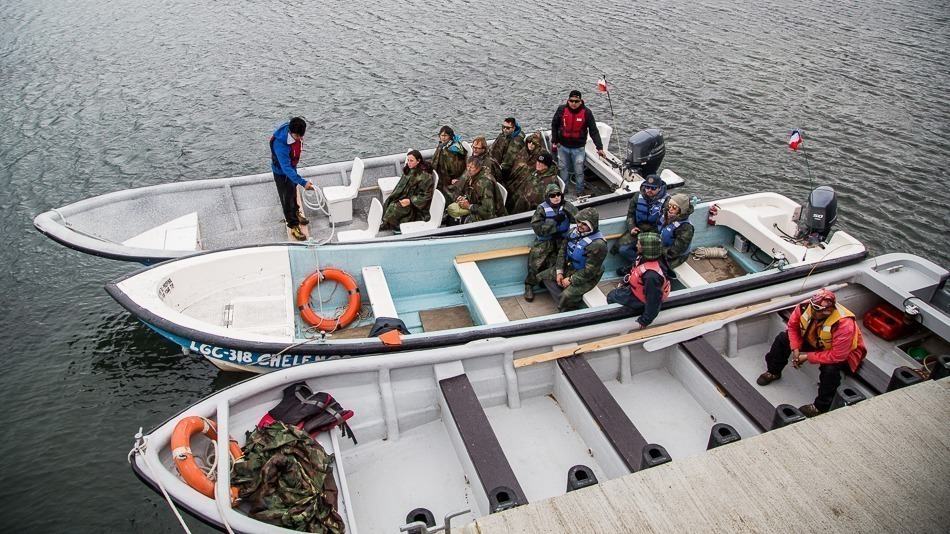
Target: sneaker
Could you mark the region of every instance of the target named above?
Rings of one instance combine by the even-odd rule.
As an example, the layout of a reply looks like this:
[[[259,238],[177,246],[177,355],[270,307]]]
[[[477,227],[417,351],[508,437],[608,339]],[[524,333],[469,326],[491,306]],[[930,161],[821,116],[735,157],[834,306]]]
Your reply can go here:
[[[765,386],[777,380],[782,376],[774,374],[768,372],[764,372],[757,378],[756,383],[761,386]]]
[[[302,210],[301,210],[297,212],[297,216],[299,223],[300,224],[305,225],[309,225],[309,219],[303,214]]]
[[[813,404],[808,404],[799,407],[799,411],[804,415],[809,418],[811,418],[821,414],[822,412]]]
[[[533,288],[531,284],[525,284],[525,288],[523,296],[524,300],[531,303],[534,299],[534,295]]]
[[[290,227],[290,233],[293,238],[299,241],[303,241],[307,240],[307,236],[302,232],[298,226],[293,226],[295,227]]]

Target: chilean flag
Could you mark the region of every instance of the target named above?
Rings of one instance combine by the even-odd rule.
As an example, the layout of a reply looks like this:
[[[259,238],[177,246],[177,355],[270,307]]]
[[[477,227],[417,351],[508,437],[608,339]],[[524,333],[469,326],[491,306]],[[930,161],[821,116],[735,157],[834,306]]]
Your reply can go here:
[[[793,150],[797,151],[799,147],[803,142],[803,138],[799,129],[795,129],[790,131],[788,142],[789,147]]]
[[[602,78],[598,80],[596,87],[597,92],[602,93],[606,93],[608,92],[607,83],[605,79],[606,78]]]

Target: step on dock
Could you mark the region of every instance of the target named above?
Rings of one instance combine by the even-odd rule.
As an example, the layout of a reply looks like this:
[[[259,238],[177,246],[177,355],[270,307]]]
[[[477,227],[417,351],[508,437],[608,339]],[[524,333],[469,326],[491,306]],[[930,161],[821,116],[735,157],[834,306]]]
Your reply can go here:
[[[905,387],[823,415],[710,450],[702,455],[686,458],[507,511],[480,518],[459,531],[482,534],[562,532],[593,533],[642,532],[944,532],[950,521],[950,459],[950,378]]]

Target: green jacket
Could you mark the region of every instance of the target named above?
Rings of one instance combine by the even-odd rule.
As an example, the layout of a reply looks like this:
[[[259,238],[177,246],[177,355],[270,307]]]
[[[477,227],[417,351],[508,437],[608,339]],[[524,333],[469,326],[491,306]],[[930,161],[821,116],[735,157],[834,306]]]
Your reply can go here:
[[[545,192],[548,186],[553,185],[559,188],[558,181],[558,169],[557,165],[551,165],[546,171],[539,173],[536,169],[527,179],[516,185],[512,184],[512,190],[509,190],[509,196],[508,209],[509,213],[519,213],[527,211],[543,202],[546,197]]]
[[[533,230],[537,236],[542,237],[555,235],[557,230],[557,223],[552,219],[545,219],[545,209],[539,204],[532,217],[531,224]],[[573,204],[566,200],[562,200],[563,209],[569,220],[572,224],[576,222],[577,209]]]
[[[430,173],[423,171],[418,167],[404,174],[386,201],[383,212],[393,203],[408,197],[414,216],[427,216],[433,193],[434,176]]]
[[[439,176],[439,188],[443,193],[447,192],[447,187],[453,180],[457,179],[464,173],[467,153],[465,147],[458,141],[453,140],[445,145],[439,143],[431,160],[432,167]]]
[[[671,267],[676,267],[685,262],[689,258],[686,254],[688,251],[695,232],[695,227],[691,224],[683,224],[674,230],[674,240],[672,245],[668,247],[664,247],[664,253]],[[694,208],[691,203],[684,213],[681,213],[677,220],[682,221],[687,221],[694,210]]]
[[[607,256],[608,248],[606,241],[602,239],[595,240],[585,248],[586,263],[583,269],[575,271],[567,256],[567,244],[571,237],[563,240],[559,247],[556,269],[571,278],[572,285],[589,289],[594,287],[600,280],[604,272],[603,264]],[[590,224],[593,232],[597,232],[599,225],[599,215],[594,208],[586,208],[579,211],[575,217],[578,223],[585,221]]]
[[[518,152],[511,168],[506,186],[510,189],[516,189],[521,187],[521,183],[528,180],[535,171],[537,159],[540,155],[546,152],[541,135],[538,133],[534,133],[526,137],[524,147]],[[528,141],[535,141],[533,150],[528,151]]]
[[[469,176],[466,170],[457,186],[455,196],[465,196],[471,204],[470,214],[464,222],[474,222],[491,219],[497,216],[498,203],[496,199],[497,192],[494,181],[483,167],[475,176]]]
[[[518,155],[523,149],[525,145],[525,137],[519,126],[513,133],[509,135],[504,133],[499,134],[490,148],[489,153],[490,157],[498,163],[501,171],[501,175],[496,177],[504,184],[508,183],[512,168]]]

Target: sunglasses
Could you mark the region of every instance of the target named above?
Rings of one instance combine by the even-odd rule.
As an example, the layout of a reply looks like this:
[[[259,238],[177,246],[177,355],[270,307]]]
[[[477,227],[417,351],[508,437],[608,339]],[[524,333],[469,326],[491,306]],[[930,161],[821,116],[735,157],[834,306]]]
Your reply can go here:
[[[569,99],[568,102],[571,103],[581,103],[581,100],[579,99]]]
[[[553,193],[549,195],[548,194],[548,198],[562,197],[562,193],[558,192],[559,193]]]
[[[510,126],[504,125],[502,127],[503,130],[514,130],[514,126]]]
[[[828,305],[822,305],[814,302],[810,302],[811,307],[816,311],[823,311],[829,307]]]

